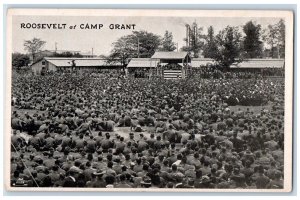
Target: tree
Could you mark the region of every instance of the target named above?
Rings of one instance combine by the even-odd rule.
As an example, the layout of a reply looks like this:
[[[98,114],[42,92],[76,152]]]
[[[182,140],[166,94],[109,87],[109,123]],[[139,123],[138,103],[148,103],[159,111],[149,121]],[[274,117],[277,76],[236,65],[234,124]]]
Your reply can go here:
[[[25,66],[27,67],[30,62],[30,59],[28,55],[19,53],[13,53],[12,56],[12,66],[17,69],[21,69],[20,68]]]
[[[186,42],[186,46],[182,47],[182,50],[191,53],[191,57],[192,56],[196,58],[199,57],[200,51],[203,49],[204,43],[203,39],[205,38],[205,35],[202,34],[203,28],[204,27],[199,27],[198,29],[198,26],[196,22],[194,22],[191,27],[189,24],[186,24],[187,36],[184,40]]]
[[[227,69],[225,68],[227,68],[234,63],[242,62],[241,36],[241,35],[238,30],[238,27],[227,26],[227,27],[219,32],[216,37],[216,40],[218,48],[216,55],[215,53],[213,59],[217,61],[220,67]]]
[[[56,51],[53,56],[50,57],[71,57],[82,58],[83,56],[79,53],[72,53],[67,51],[68,52],[57,53]]]
[[[276,58],[284,57],[285,55],[285,24],[283,19],[280,19],[278,23],[268,25],[268,28],[264,30],[263,39],[269,46],[270,47],[266,49],[270,51],[270,55],[272,58]]]
[[[276,45],[278,42],[278,33],[276,28],[275,25],[270,25],[272,24],[268,25],[268,28],[264,30],[264,33],[263,38],[265,41],[270,47],[270,55],[273,59],[275,56],[275,49]]]
[[[113,62],[117,60],[121,61],[124,66],[125,66],[128,59],[140,57],[145,58],[150,58],[155,52],[158,48],[161,43],[161,39],[160,36],[144,31],[133,31],[132,34],[124,36],[120,38],[115,42],[113,44],[113,48],[111,51],[110,55],[108,56],[109,62]]]
[[[175,43],[173,41],[173,37],[172,32],[166,31],[163,38],[161,42],[161,46],[163,46],[159,49],[162,51],[174,51],[176,48]]]
[[[25,50],[30,54],[31,54],[33,61],[35,61],[35,54],[41,50],[45,44],[46,42],[38,38],[34,38],[31,40],[25,40],[24,43]]]
[[[278,31],[278,48],[277,48],[279,52],[278,53],[279,57],[283,57],[284,59],[285,55],[285,23],[283,19],[280,19],[278,23],[276,24]]]
[[[137,44],[137,37],[138,39],[139,45],[135,46],[139,48],[135,49],[137,50],[139,49],[139,57],[150,58],[155,52],[159,47],[161,43],[161,37],[152,33],[151,33],[144,31],[133,31],[133,33],[131,36],[131,40],[130,40],[133,44]]]
[[[249,21],[243,26],[243,30],[245,34],[243,42],[243,48],[245,55],[246,58],[255,58],[262,57],[262,41],[260,41],[260,37],[261,25],[256,25],[251,21]]]
[[[217,53],[218,50],[215,37],[214,34],[214,30],[212,26],[211,25],[208,29],[208,31],[207,35],[205,39],[206,40],[206,44],[204,45],[203,56],[206,58],[214,58],[216,53]]]

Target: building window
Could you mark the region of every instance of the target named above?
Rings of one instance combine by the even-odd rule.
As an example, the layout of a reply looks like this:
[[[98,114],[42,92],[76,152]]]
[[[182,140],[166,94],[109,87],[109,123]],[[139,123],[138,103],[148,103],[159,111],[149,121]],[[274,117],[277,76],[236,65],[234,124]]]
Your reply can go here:
[[[46,65],[46,62],[44,61],[42,61],[42,65]]]

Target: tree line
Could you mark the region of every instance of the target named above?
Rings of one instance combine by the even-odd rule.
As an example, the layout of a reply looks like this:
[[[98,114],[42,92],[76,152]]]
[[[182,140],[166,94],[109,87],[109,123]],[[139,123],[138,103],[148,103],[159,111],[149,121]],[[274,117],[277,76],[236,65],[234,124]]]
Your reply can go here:
[[[252,58],[263,58],[267,57],[276,58],[285,58],[285,22],[281,18],[277,23],[271,24],[266,28],[262,29],[261,25],[253,21],[249,21],[240,27],[234,26],[227,26],[216,34],[213,26],[209,26],[205,34],[202,28],[195,22],[190,25],[188,24],[185,26],[192,27],[193,30],[189,32],[188,38],[183,38],[187,45],[184,46],[179,50],[188,52],[192,57],[196,58],[202,56],[205,58],[210,58],[215,60],[219,66],[226,68],[232,64],[240,62],[245,59]],[[166,30],[164,36],[160,36],[151,32],[143,31],[133,31],[131,34],[120,37],[112,44],[112,50],[108,56],[101,56],[110,62],[121,61],[125,67],[131,58],[149,58],[157,51],[171,51],[178,50],[178,46],[173,40],[173,33]],[[24,41],[24,48],[33,58],[42,48],[46,43],[40,39],[35,38],[31,40]],[[13,67],[24,66],[29,65],[29,56],[22,54],[13,54]],[[65,53],[63,55],[54,55],[57,57],[81,56]]]
[[[215,35],[213,26],[208,27],[207,33],[203,33],[203,27],[199,27],[195,21],[192,25],[189,25],[193,30],[189,32],[189,38],[182,39],[189,44],[181,48],[181,51],[189,52],[190,56],[196,58],[202,56],[205,58],[210,58],[215,60],[218,64],[217,65],[225,68],[230,66],[231,64],[240,62],[245,59],[254,58],[264,58],[268,57],[275,58],[284,58],[285,46],[285,24],[283,19],[280,19],[277,23],[268,25],[267,29],[262,29],[261,25],[253,21],[249,21],[241,27],[242,31],[236,26],[228,26],[221,30]],[[132,34],[127,35],[120,38],[114,43],[111,53],[107,58],[112,61],[120,59],[124,65],[132,58],[149,58],[153,55],[155,51],[173,51],[177,49],[171,32],[166,31],[163,37],[146,31],[133,31]]]

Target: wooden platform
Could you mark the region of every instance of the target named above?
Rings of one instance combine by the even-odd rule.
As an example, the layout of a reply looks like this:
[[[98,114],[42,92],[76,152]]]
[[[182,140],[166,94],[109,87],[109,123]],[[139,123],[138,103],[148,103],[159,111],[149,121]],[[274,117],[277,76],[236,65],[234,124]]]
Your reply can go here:
[[[164,79],[174,79],[183,78],[182,73],[182,71],[180,70],[164,70],[163,77],[164,75]]]

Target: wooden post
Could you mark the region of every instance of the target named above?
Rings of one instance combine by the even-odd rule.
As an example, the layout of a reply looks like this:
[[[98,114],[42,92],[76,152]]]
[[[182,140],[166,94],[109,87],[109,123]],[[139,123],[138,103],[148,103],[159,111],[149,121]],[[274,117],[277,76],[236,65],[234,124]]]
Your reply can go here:
[[[161,77],[164,78],[164,70],[165,70],[163,66],[162,67],[162,63],[161,59],[159,59],[159,63],[161,71]]]
[[[149,80],[152,73],[152,59],[150,57],[150,67],[149,72],[150,70]]]
[[[189,72],[188,59],[186,59],[186,69],[187,71],[186,76],[188,77],[189,76]]]

